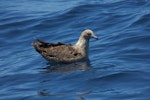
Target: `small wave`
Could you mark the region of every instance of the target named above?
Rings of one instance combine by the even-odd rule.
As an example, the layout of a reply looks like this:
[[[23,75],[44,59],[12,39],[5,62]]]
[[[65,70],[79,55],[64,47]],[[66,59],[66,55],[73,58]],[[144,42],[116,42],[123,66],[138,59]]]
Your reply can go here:
[[[140,17],[132,23],[129,27],[129,28],[134,27],[143,26],[147,27],[145,26],[150,25],[148,21],[150,20],[150,14],[148,13],[149,14],[145,14]]]
[[[122,72],[116,72],[115,74],[115,72],[105,76],[101,76],[97,78],[93,78],[88,80],[91,81],[110,81],[108,82],[117,81],[121,81],[119,82],[123,81],[125,81],[129,80],[127,81],[132,80],[143,80],[141,79],[146,80],[150,79],[147,77],[148,73],[149,72],[135,71],[124,71]],[[145,79],[141,77],[143,77],[144,75]],[[135,76],[139,76],[140,77],[135,77]]]

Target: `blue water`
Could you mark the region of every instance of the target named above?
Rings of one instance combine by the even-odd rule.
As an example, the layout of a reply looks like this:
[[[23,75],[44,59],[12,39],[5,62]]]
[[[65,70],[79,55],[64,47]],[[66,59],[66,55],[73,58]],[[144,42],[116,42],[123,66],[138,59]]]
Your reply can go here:
[[[92,1],[83,0],[71,1],[57,0],[0,0],[0,100],[149,100],[150,98],[150,0],[90,0]],[[53,68],[48,71],[48,62],[44,59],[35,51],[31,45],[35,38],[39,38],[45,41],[69,43],[74,44],[77,40],[83,30],[88,28],[93,30],[100,39],[97,41],[92,39],[90,42],[90,52],[89,56],[90,62],[90,67],[86,69],[79,68],[82,66],[64,66],[60,68]]]

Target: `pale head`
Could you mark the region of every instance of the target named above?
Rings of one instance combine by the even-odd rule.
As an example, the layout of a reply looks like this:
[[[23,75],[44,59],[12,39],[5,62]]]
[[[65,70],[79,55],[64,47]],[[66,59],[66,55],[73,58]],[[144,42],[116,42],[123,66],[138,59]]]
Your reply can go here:
[[[94,34],[95,33],[91,30],[87,29],[83,31],[81,35],[83,36],[81,37],[85,37],[83,38],[87,39],[93,38],[98,39],[98,37]]]

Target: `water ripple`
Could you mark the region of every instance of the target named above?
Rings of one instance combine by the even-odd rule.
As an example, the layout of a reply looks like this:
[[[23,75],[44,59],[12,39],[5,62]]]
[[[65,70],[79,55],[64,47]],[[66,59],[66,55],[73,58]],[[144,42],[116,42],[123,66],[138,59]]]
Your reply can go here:
[[[0,51],[0,69],[1,73],[0,76],[1,80],[0,81],[1,95],[0,99],[6,100],[11,99],[56,99],[72,100],[81,99],[112,99],[116,100],[137,99],[145,99],[149,98],[149,94],[150,88],[149,89],[150,80],[149,76],[150,48],[149,44],[150,42],[150,34],[149,36],[150,26],[149,22],[150,18],[150,2],[147,0],[134,0],[130,1],[124,0],[100,0],[86,1],[84,0],[63,2],[63,0],[52,1],[46,0],[39,1],[35,0],[20,1],[14,0],[12,3],[5,0],[1,0],[2,4],[0,6],[1,10],[0,11]],[[50,65],[50,70],[42,71],[47,66],[47,62],[32,48],[31,44],[34,40],[34,38],[39,38],[45,41],[56,42],[61,42],[74,44],[77,40],[83,30],[88,28],[92,29],[100,39],[99,41],[90,40],[90,51],[89,55],[90,61],[90,67],[82,67],[82,70],[80,65],[74,66],[70,65],[69,67],[63,66],[64,67],[53,68]]]

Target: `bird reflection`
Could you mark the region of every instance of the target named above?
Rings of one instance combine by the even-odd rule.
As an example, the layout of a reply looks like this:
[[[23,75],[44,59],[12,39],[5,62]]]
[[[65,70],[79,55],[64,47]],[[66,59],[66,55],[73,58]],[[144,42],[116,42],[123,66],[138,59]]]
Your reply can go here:
[[[90,61],[88,60],[89,61],[76,62],[68,64],[58,64],[52,65],[48,63],[46,67],[44,69],[43,67],[42,73],[43,71],[49,73],[55,72],[58,73],[66,73],[75,71],[80,70],[84,71],[90,68],[91,66],[90,65]]]

